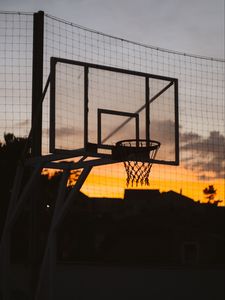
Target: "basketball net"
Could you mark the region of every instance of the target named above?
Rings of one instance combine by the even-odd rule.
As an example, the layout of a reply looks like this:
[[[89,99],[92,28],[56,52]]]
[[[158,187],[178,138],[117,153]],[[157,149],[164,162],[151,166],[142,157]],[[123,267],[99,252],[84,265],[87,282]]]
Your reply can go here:
[[[136,140],[129,140],[123,141],[117,143],[116,145],[121,158],[123,161],[125,170],[127,175],[126,182],[127,187],[136,185],[136,187],[140,185],[149,186],[149,178],[153,162],[160,146],[160,143],[156,141]]]
[[[149,186],[149,177],[152,165],[152,163],[143,162],[133,161],[125,161],[124,164],[125,170],[127,174],[126,183],[127,187],[131,185],[133,188],[134,184],[137,186],[140,184],[141,186],[146,185],[144,186]]]

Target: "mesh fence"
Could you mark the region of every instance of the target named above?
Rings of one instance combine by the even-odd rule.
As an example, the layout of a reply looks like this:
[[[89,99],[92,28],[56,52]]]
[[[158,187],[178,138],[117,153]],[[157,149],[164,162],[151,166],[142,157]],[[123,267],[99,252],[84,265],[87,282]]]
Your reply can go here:
[[[32,14],[21,13],[1,13],[0,16],[0,132],[0,140],[2,140],[3,134],[5,132],[12,132],[17,136],[27,136],[29,132],[31,124],[31,109],[32,65],[32,54],[33,32],[33,18]]]
[[[224,201],[225,195],[224,188],[225,166],[225,130],[224,121],[225,113],[224,92],[225,60],[203,57],[170,51],[125,40],[88,29],[45,14],[44,33],[44,84],[49,73],[51,56],[116,67],[136,71],[178,78],[179,84],[180,163],[179,167],[153,165],[150,181],[150,188],[164,191],[173,190],[197,200],[203,200],[203,188],[210,184],[214,185],[217,190],[217,198]],[[0,104],[1,108],[0,123],[1,137],[4,132],[12,132],[16,135],[26,136],[30,128],[31,118],[31,85],[32,57],[32,36],[33,18],[32,14],[0,13],[0,61],[1,65],[0,84]],[[95,168],[83,187],[83,191],[91,196],[123,197],[125,182],[125,174],[122,164]],[[78,113],[71,101],[66,107],[63,103],[63,108],[67,110],[68,118],[63,117],[58,124],[59,142],[63,145],[77,139],[73,129],[84,116],[72,117]],[[49,146],[49,95],[44,99],[43,112],[43,153],[47,153]],[[157,114],[152,116],[155,121],[155,126],[163,128],[164,133],[169,130],[171,123],[165,119],[161,119],[162,115],[161,107],[167,105],[162,97],[160,105],[155,102]],[[58,74],[63,80],[77,76],[78,70],[73,70],[68,67]],[[72,100],[74,97],[73,90],[68,90],[65,83],[60,92]],[[169,136],[164,134],[166,144],[171,145],[167,155],[173,154],[173,145]],[[173,109],[168,105],[168,112]]]

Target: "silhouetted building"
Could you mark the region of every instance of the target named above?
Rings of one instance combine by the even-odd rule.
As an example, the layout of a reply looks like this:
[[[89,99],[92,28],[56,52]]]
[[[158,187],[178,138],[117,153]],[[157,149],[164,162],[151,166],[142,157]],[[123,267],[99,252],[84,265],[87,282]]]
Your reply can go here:
[[[160,190],[125,190],[124,199],[102,198],[89,198],[81,193],[75,201],[74,205],[59,232],[59,252],[58,256],[60,261],[95,261],[107,263],[138,264],[148,264],[156,266],[185,266],[222,265],[224,261],[224,207],[218,207],[207,204],[202,204],[173,191],[160,193]]]

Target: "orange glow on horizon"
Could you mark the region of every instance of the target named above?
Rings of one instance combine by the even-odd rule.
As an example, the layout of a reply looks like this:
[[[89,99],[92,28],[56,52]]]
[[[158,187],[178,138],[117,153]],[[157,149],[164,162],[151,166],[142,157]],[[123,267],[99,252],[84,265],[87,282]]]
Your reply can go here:
[[[87,196],[92,197],[101,197],[124,198],[124,191],[126,188],[133,189],[137,188],[140,189],[158,189],[162,192],[172,190],[178,193],[182,193],[183,195],[188,197],[196,201],[207,202],[205,198],[203,193],[203,189],[209,185],[206,182],[190,181],[189,182],[181,180],[178,181],[166,180],[163,181],[155,179],[150,179],[150,186],[126,187],[125,178],[121,179],[115,178],[110,178],[108,177],[106,181],[104,176],[94,174],[90,175],[82,188],[82,192],[84,192]],[[219,205],[225,205],[224,196],[224,183],[221,179],[217,181],[215,181],[214,186],[217,191],[216,199],[224,201]]]
[[[192,170],[188,170],[180,166],[178,167],[158,165],[153,166],[150,176],[150,186],[126,187],[126,175],[123,164],[114,164],[112,165],[102,166],[93,168],[90,174],[86,180],[81,190],[85,194],[90,197],[122,198],[124,197],[124,191],[126,188],[151,189],[157,189],[161,192],[165,192],[171,190],[184,195],[194,200],[206,203],[208,201],[203,194],[203,189],[209,185],[214,185],[217,192],[215,200],[221,200],[220,205],[225,206],[225,181],[222,179],[216,179],[207,181],[199,180],[196,174]],[[49,170],[43,172],[51,177],[55,171]]]

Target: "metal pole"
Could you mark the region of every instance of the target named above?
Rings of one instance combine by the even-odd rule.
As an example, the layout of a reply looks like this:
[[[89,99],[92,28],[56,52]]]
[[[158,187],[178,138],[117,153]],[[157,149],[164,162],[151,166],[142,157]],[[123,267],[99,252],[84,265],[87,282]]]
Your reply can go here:
[[[84,71],[84,147],[87,148],[88,138],[88,88],[89,80],[88,76],[89,70],[87,66],[85,66]]]
[[[55,108],[56,110],[55,99],[55,90],[56,76],[55,71],[56,73],[56,62],[54,58],[51,58],[50,63],[50,74],[51,78],[50,91],[50,138],[49,149],[50,153],[54,153],[55,151],[55,127],[56,129],[55,123],[56,113]]]
[[[150,133],[150,127],[149,129],[150,125],[150,100],[149,102],[150,98],[149,83],[149,79],[147,76],[145,79],[145,107],[146,105],[145,109],[146,123],[146,136],[147,146],[149,145]]]
[[[44,12],[40,11],[34,14],[33,19],[33,49],[32,90],[32,124],[31,147],[31,153],[33,157],[41,156],[42,152],[42,104],[43,76],[43,57],[44,35]],[[30,237],[31,255],[31,298],[35,292],[37,273],[38,249],[37,251],[38,241],[38,197],[34,195],[31,200],[31,233]]]
[[[9,280],[10,268],[10,235],[12,226],[14,225],[17,218],[24,206],[31,193],[36,180],[38,175],[40,177],[40,170],[41,166],[37,166],[29,180],[26,185],[19,199],[17,199],[19,195],[20,186],[23,174],[23,168],[18,168],[17,176],[15,180],[12,195],[10,202],[11,202],[9,209],[8,215],[5,223],[4,230],[2,235],[2,239],[0,247],[0,252],[1,256],[0,257],[1,261],[0,263],[1,269],[0,278],[3,274],[3,281],[2,285],[3,293],[3,300],[9,300],[9,290],[10,284]]]
[[[23,166],[19,165],[17,169],[16,175],[14,181],[13,188],[10,199],[7,215],[5,222],[5,226],[4,230],[2,234],[2,238],[0,246],[0,276],[1,282],[2,296],[4,300],[6,300],[10,298],[9,292],[10,286],[9,282],[10,270],[10,255],[11,251],[10,232],[9,228],[7,226],[10,218],[13,212],[14,207],[15,207],[19,192],[20,191],[23,174],[24,169]]]
[[[66,191],[66,183],[69,173],[65,171],[60,183],[59,191],[51,223],[51,226],[48,235],[48,239],[46,244],[45,253],[42,262],[39,275],[39,279],[36,291],[36,295],[35,300],[46,300],[53,299],[53,287],[54,275],[53,273],[56,261],[56,231],[62,220],[68,211],[86,179],[90,172],[93,167],[86,167],[82,172],[77,181],[75,185],[65,200],[64,202]]]
[[[42,126],[42,109],[39,107],[42,95],[43,81],[43,57],[44,35],[44,11],[40,11],[34,14],[33,27],[33,58],[32,81],[32,126],[33,130],[31,146],[32,156],[41,156],[41,148]]]
[[[179,133],[179,117],[178,100],[178,82],[177,78],[174,82],[174,86],[175,100],[175,132],[175,159],[176,165],[179,165]]]

